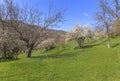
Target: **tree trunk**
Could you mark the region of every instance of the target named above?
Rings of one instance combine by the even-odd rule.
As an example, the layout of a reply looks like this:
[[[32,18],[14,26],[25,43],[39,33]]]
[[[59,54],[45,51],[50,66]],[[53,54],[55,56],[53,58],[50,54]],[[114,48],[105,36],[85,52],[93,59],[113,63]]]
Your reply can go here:
[[[3,52],[2,57],[3,59],[7,59],[7,55],[6,48],[6,43],[4,43],[3,46]]]
[[[81,39],[77,39],[77,42],[79,46],[80,49],[81,47]]]
[[[111,36],[107,35],[108,43],[108,48],[110,48],[110,37]]]
[[[108,24],[106,22],[106,28],[107,36],[108,48],[110,48],[110,39],[109,28]]]
[[[28,47],[26,51],[26,58],[30,58],[31,56],[31,52],[32,54],[33,47]]]
[[[84,38],[81,39],[82,45],[81,45],[83,49],[84,45]]]
[[[79,46],[79,48],[83,48],[84,43],[84,39],[83,38],[79,38],[78,37],[77,42]]]

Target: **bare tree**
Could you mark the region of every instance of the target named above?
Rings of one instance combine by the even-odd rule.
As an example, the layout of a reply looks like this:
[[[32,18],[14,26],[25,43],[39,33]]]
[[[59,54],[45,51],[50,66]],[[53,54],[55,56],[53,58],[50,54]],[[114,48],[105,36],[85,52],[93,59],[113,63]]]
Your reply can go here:
[[[109,32],[111,24],[111,18],[112,20],[110,13],[109,15],[109,11],[111,11],[111,9],[109,8],[107,0],[100,0],[100,6],[99,4],[100,11],[96,13],[96,21],[97,19],[99,23],[106,28],[106,32],[108,43],[107,41],[108,45],[108,48],[110,48],[110,33],[109,35],[110,31]]]
[[[18,26],[14,27],[14,28],[19,35],[20,40],[24,41],[26,44],[26,57],[29,57],[27,58],[31,57],[31,53],[32,51],[38,44],[39,43],[47,38],[48,38],[49,34],[49,31],[48,33],[47,28],[51,27],[55,27],[59,26],[57,24],[63,21],[63,13],[60,11],[58,11],[54,10],[52,6],[50,6],[50,8],[48,10],[48,14],[43,14],[43,10],[42,12],[37,9],[25,7],[20,10],[19,17],[18,21],[20,21],[22,22],[19,22],[19,26],[17,27]]]
[[[102,23],[103,26],[106,27],[106,31],[108,42],[108,48],[110,48],[110,31],[112,26],[112,29],[116,30],[116,33],[119,29],[119,25],[120,17],[119,12],[120,14],[120,1],[118,0],[100,0],[100,7],[99,5],[100,10],[97,14],[97,20],[101,23]]]
[[[9,21],[9,24],[7,24],[7,28],[10,28],[15,31],[13,32],[17,35],[16,36],[14,35],[12,36],[15,37],[17,36],[17,38],[25,43],[26,51],[26,57],[31,57],[31,53],[32,51],[38,44],[39,43],[44,40],[49,36],[49,31],[48,33],[47,28],[52,27],[57,27],[59,23],[63,21],[63,14],[62,12],[58,10],[54,10],[53,7],[50,7],[48,10],[48,14],[41,14],[44,12],[39,11],[36,7],[36,9],[26,7],[22,8],[21,8],[16,4],[12,1],[14,0],[4,0],[4,3],[2,7],[1,8],[2,11],[1,11],[0,15],[1,23],[4,31],[4,25],[3,20],[5,21]],[[5,16],[4,14],[5,12]],[[4,46],[6,46],[5,44]],[[4,55],[6,55],[5,53]],[[7,9],[4,9],[5,8]]]
[[[119,25],[120,21],[120,13],[119,15],[120,11],[120,1],[118,0],[113,0],[114,7],[112,8],[111,9],[111,13],[110,11],[111,17],[112,15],[114,20],[112,25],[111,32],[115,35],[120,35],[119,31],[120,33],[120,23]]]
[[[0,34],[1,34],[0,39],[1,39],[0,44],[0,51],[2,55],[3,60],[4,59],[5,59],[9,58],[7,59],[17,58],[17,56],[21,50],[21,46],[23,49],[22,44],[23,44],[22,42],[18,40],[17,35],[14,30],[11,26],[13,26],[12,23],[13,22],[17,19],[17,17],[18,13],[16,12],[18,8],[18,6],[11,1],[13,0],[4,0],[2,5],[1,3],[0,6],[0,31],[1,29]]]

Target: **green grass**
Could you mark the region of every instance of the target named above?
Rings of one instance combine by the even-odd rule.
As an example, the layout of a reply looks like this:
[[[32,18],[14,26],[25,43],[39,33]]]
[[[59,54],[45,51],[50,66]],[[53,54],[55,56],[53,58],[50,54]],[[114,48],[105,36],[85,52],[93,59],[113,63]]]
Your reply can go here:
[[[117,38],[112,38],[111,43],[112,47],[109,49],[108,50],[106,43],[107,45],[106,39],[97,41],[93,40],[90,43],[91,47],[87,45],[89,44],[87,43],[85,44],[85,48],[83,49],[78,49],[77,46],[76,42],[71,42],[65,45],[65,48],[63,48],[59,46],[56,48],[55,48],[48,52],[43,51],[45,50],[37,51],[33,51],[32,58],[30,58],[28,59],[24,57],[24,54],[21,55],[19,60],[10,61],[4,62],[0,62],[0,81],[120,81],[120,39],[119,37]]]

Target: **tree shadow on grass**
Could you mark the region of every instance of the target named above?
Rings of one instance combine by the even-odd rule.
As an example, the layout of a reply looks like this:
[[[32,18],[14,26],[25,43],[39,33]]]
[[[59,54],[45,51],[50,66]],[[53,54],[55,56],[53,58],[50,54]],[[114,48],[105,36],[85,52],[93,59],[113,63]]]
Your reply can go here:
[[[89,45],[85,45],[81,48],[78,46],[77,46],[73,49],[85,49],[94,47],[99,45],[101,44],[93,44]]]
[[[11,73],[11,74],[3,76],[0,76],[0,78],[7,78],[5,77],[9,78],[17,76],[22,76],[26,75],[26,73],[22,73],[14,74]],[[17,81],[16,79],[15,81]],[[4,73],[4,72],[3,71],[3,73]],[[32,73],[31,72],[31,74],[32,74]]]
[[[92,44],[97,42],[99,40],[93,40],[87,43],[92,43]]]
[[[16,61],[20,59],[21,58],[13,59],[4,59],[0,58],[0,62],[5,62]]]
[[[56,49],[56,53],[59,54],[60,54],[67,49],[63,48],[65,49],[61,48],[63,49],[58,50],[60,49]],[[45,53],[49,53],[51,50],[47,51],[45,51]]]
[[[101,40],[99,44],[102,44],[107,43],[107,40]]]
[[[78,46],[77,46],[73,49],[83,49],[90,48],[101,45],[104,45],[105,42],[107,42],[107,40],[101,40],[98,42],[97,43],[98,40],[94,40],[88,43],[85,43],[83,47],[81,48]]]
[[[83,48],[91,48],[99,45],[101,44],[93,44],[89,45],[85,45]]]
[[[117,43],[113,45],[112,48],[114,48],[120,45],[120,43]]]
[[[36,56],[32,56],[32,58],[38,58],[42,59],[51,58],[66,58],[75,57],[79,55],[79,54],[72,53],[68,54],[69,53],[65,53],[61,54],[56,54],[48,55]]]

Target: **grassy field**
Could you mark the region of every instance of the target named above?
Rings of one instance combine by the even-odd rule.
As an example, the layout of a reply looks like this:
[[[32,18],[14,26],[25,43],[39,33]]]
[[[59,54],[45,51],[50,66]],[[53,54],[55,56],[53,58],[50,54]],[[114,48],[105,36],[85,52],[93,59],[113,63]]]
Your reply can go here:
[[[86,44],[84,49],[79,49],[78,50],[77,45],[75,42],[71,42],[65,45],[65,47],[63,48],[59,46],[60,47],[55,48],[48,52],[43,51],[45,50],[39,51],[34,51],[31,58],[28,59],[24,57],[24,54],[21,55],[19,60],[12,61],[0,62],[0,81],[120,81],[120,39],[119,37],[117,38],[112,38],[111,42],[112,46],[109,50],[107,47],[105,38],[104,40],[95,41],[95,40],[91,42],[90,43],[91,46],[88,46],[88,43]]]

